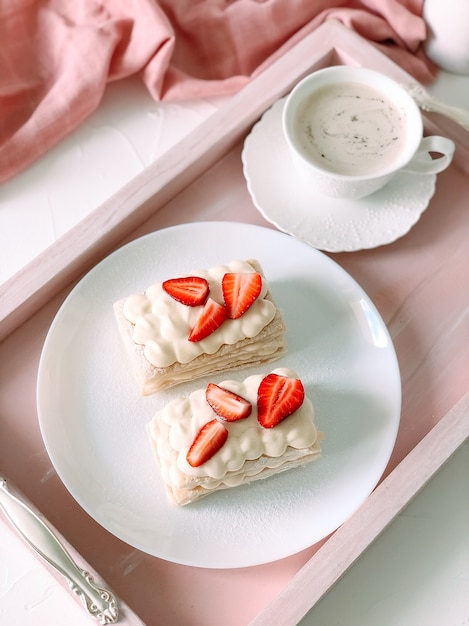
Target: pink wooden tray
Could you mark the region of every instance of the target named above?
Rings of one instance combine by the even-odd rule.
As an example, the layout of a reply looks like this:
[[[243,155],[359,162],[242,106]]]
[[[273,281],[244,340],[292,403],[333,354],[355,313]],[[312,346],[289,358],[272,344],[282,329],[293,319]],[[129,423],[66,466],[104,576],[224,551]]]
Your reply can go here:
[[[340,577],[469,435],[467,380],[467,296],[461,285],[466,276],[468,228],[467,211],[469,135],[456,125],[435,115],[425,115],[426,130],[448,135],[458,143],[454,165],[438,177],[436,193],[424,215],[408,235],[390,245],[372,250],[329,255],[358,281],[377,306],[393,338],[401,370],[403,397],[401,425],[396,445],[382,481],[360,509],[329,538],[293,556],[274,563],[235,570],[210,570],[173,564],[144,554],[120,541],[99,526],[75,502],[56,475],[42,443],[37,422],[35,388],[38,363],[44,339],[54,315],[77,279],[114,248],[147,232],[182,222],[221,219],[269,226],[252,205],[241,170],[240,151],[245,136],[264,111],[308,72],[332,64],[356,64],[379,70],[402,82],[413,82],[412,78],[354,33],[331,21],[303,40],[190,135],[90,215],[31,264],[0,288],[0,468],[50,521],[85,564],[112,588],[129,608],[121,623],[133,623],[136,615],[146,624],[193,624],[237,626],[241,624],[294,625]]]

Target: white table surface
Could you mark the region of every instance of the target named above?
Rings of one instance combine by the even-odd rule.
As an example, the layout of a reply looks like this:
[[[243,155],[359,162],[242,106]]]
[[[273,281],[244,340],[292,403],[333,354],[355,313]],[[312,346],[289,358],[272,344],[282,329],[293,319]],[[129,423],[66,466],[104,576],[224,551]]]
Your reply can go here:
[[[0,192],[0,282],[5,281],[156,158],[218,108],[222,99],[176,104],[154,103],[136,77],[109,86],[101,107],[82,126],[25,172],[3,185]],[[469,443],[466,443],[316,606],[301,620],[301,626],[461,626],[469,624]],[[65,623],[69,626],[84,626],[94,622],[66,589],[62,588],[2,519],[0,523],[0,624],[20,626],[52,626]],[[469,109],[469,78],[442,72],[436,83],[429,88],[430,93],[449,103]],[[118,154],[119,158],[108,159],[109,154]]]

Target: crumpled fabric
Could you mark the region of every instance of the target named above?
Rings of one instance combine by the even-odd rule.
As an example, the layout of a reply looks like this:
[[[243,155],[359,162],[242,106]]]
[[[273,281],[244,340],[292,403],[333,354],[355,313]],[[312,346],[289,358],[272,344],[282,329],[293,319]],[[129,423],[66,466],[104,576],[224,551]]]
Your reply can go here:
[[[139,73],[154,100],[187,100],[235,93],[300,39],[330,18],[337,19],[375,45],[420,82],[427,83],[435,78],[437,69],[424,55],[421,48],[426,36],[421,0],[239,0],[55,0],[0,0],[0,181],[8,180],[23,170],[73,130],[100,105],[107,83]]]

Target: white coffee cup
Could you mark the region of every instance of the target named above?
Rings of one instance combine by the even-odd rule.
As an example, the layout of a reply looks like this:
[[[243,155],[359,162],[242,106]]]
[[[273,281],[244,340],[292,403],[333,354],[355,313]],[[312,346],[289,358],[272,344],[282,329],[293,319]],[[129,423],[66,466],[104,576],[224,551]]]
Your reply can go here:
[[[317,71],[301,80],[287,98],[283,113],[283,131],[299,175],[310,183],[317,191],[329,196],[356,199],[368,196],[384,186],[399,171],[422,174],[435,174],[447,168],[451,162],[455,148],[454,142],[447,138],[435,135],[423,138],[423,123],[419,108],[407,91],[395,81],[381,73],[364,68],[348,66],[334,66]],[[429,153],[440,153],[440,158],[431,158]]]

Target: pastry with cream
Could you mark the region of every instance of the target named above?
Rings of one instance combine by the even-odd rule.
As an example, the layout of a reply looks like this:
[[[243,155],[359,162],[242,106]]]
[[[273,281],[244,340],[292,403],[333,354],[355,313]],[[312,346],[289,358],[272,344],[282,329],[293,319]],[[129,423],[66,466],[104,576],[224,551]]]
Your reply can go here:
[[[230,369],[267,363],[281,356],[285,351],[285,326],[280,312],[274,303],[260,265],[256,260],[240,260],[184,275],[172,277],[152,285],[143,293],[123,298],[113,305],[120,333],[130,356],[142,395],[147,395],[186,381]]]
[[[266,478],[283,471],[301,466],[321,457],[320,435],[315,426],[313,405],[305,395],[303,384],[294,371],[286,368],[278,368],[267,374],[255,374],[241,381],[227,380],[219,384],[209,383],[186,396],[172,400],[156,414],[147,426],[150,441],[169,499],[180,506],[191,503],[220,489],[225,489]]]

